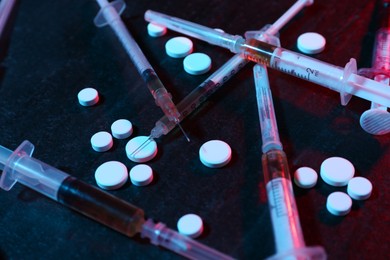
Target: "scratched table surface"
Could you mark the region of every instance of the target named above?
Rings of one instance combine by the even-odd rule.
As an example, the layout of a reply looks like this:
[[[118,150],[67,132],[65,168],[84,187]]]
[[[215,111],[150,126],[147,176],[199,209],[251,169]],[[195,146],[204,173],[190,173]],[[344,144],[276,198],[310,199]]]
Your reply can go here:
[[[97,3],[91,0],[73,1],[25,1],[18,2],[1,45],[0,92],[0,144],[13,150],[25,139],[36,145],[34,157],[95,186],[94,172],[99,165],[110,160],[122,161],[129,169],[137,164],[126,158],[125,147],[128,140],[115,140],[112,150],[102,153],[92,151],[90,137],[98,131],[109,131],[112,123],[119,118],[129,119],[135,125],[133,136],[147,135],[162,113],[110,27],[96,28],[92,22],[99,9]],[[155,179],[150,186],[137,187],[129,183],[110,193],[144,209],[147,216],[174,229],[179,218],[186,213],[197,213],[204,221],[205,231],[197,241],[239,259],[263,259],[276,253],[261,163],[261,137],[252,71],[253,64],[249,63],[206,101],[203,106],[181,123],[192,141],[188,143],[178,129],[157,140],[159,151],[157,157],[148,163],[154,169]],[[329,186],[320,179],[314,188],[306,190],[293,186],[306,245],[323,245],[329,259],[383,259],[389,256],[389,203],[390,135],[372,136],[361,129],[359,122],[360,115],[371,106],[369,101],[354,97],[346,107],[340,105],[339,93],[269,68],[269,75],[281,140],[288,158],[291,173],[301,166],[309,166],[319,172],[321,163],[327,158],[337,155],[346,158],[354,164],[357,176],[364,176],[372,182],[374,189],[371,197],[362,203],[354,201],[351,212],[346,217],[335,217],[326,211],[326,197],[333,191],[346,191],[346,187],[337,188]],[[0,259],[182,259],[177,254],[150,244],[139,236],[128,238],[65,207],[17,183],[10,192],[0,190]],[[164,47],[168,39],[181,35],[170,30],[163,38],[148,37],[144,14],[149,8],[214,28],[220,28],[231,34],[243,35],[245,31],[258,29],[277,20],[295,1],[219,1],[215,0],[183,1],[179,0],[157,1],[128,1],[122,19],[176,102],[181,100],[232,56],[230,51],[193,39],[194,51],[208,54],[212,59],[212,70],[205,75],[193,76],[184,71],[181,59],[167,57]],[[327,39],[326,50],[312,57],[343,67],[352,58],[356,58],[359,68],[370,67],[376,10],[374,0],[349,1],[329,0],[316,2],[302,11],[280,31],[281,46],[297,52],[296,41],[300,34],[313,31],[321,34]],[[220,169],[208,169],[199,161],[199,148],[205,141],[220,139],[230,144],[233,152],[231,163]],[[94,107],[81,107],[76,94],[85,87],[95,87],[101,95],[101,101]]]

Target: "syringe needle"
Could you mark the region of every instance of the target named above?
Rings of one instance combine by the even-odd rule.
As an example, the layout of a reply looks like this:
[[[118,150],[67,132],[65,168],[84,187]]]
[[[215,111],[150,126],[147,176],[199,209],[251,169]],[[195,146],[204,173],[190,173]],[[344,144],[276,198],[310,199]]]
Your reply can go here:
[[[190,140],[188,136],[185,132],[183,128],[182,127],[178,121],[177,125],[180,129],[185,137],[188,143],[189,141],[190,143]]]
[[[151,137],[150,135],[146,140],[131,153],[130,156],[134,156],[140,151],[148,145],[153,139],[152,135]]]
[[[153,139],[154,141],[154,132],[152,132],[150,136],[139,146],[130,154],[130,156],[134,156],[135,155],[140,151],[146,147]],[[179,128],[180,128],[184,135],[187,141],[190,142],[190,140],[188,136],[185,132],[183,128],[182,127],[178,121],[176,124]]]

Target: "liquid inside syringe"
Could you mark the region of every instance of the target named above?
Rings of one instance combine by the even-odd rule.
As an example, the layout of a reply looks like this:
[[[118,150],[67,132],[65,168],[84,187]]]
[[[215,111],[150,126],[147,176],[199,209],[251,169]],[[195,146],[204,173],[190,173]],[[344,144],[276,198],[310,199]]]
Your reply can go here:
[[[282,150],[277,150],[275,149],[263,154],[262,162],[269,206],[271,217],[273,224],[274,233],[276,248],[278,252],[289,250],[305,246],[303,235],[301,229],[297,207],[295,201],[287,163],[286,156]]]

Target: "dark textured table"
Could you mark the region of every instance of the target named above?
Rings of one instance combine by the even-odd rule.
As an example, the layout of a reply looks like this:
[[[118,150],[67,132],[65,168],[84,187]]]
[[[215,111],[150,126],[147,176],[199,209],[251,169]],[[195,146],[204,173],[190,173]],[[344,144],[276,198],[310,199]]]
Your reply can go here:
[[[98,153],[91,149],[90,138],[96,131],[110,130],[111,123],[120,118],[129,119],[135,127],[134,135],[147,135],[162,114],[110,27],[96,28],[92,21],[98,10],[96,1],[40,1],[24,0],[17,5],[9,32],[1,45],[2,61],[0,69],[0,144],[14,150],[25,138],[37,146],[33,156],[96,187],[94,172],[99,165],[110,160],[122,161],[129,169],[136,164],[127,159],[125,151],[126,140],[116,140],[110,152]],[[275,250],[261,163],[261,139],[252,71],[253,64],[249,64],[219,90],[199,109],[181,124],[192,140],[189,144],[177,129],[158,140],[159,155],[148,164],[155,170],[155,180],[148,187],[138,187],[128,184],[110,193],[144,209],[147,216],[162,222],[175,230],[177,221],[183,214],[196,213],[204,219],[205,231],[198,241],[236,258],[243,259],[260,259],[273,255]],[[374,189],[369,201],[353,202],[352,210],[346,217],[336,217],[327,212],[325,205],[327,197],[332,191],[346,191],[346,187],[338,188],[329,186],[320,179],[314,189],[304,190],[293,185],[306,245],[322,245],[331,259],[383,259],[389,256],[389,198],[390,135],[373,136],[363,131],[359,124],[360,115],[371,106],[369,101],[354,97],[346,107],[341,106],[338,93],[271,69],[269,75],[281,139],[288,157],[291,174],[300,166],[309,166],[318,171],[323,160],[332,156],[346,157],[355,165],[357,175],[371,179]],[[0,258],[13,259],[181,259],[177,254],[154,246],[138,236],[130,239],[63,206],[17,183],[10,192],[0,191]],[[180,34],[170,31],[161,38],[148,37],[143,14],[148,8],[215,28],[221,28],[229,33],[242,35],[245,31],[259,29],[266,24],[273,23],[295,1],[179,1],[138,1],[128,1],[122,18],[165,85],[177,103],[233,55],[227,50],[193,39],[195,51],[207,53],[213,60],[212,70],[205,75],[191,76],[184,71],[181,60],[167,57],[164,49],[165,41]],[[297,37],[304,32],[313,31],[320,33],[327,39],[326,50],[313,57],[343,67],[352,56],[357,59],[358,67],[370,67],[373,38],[373,16],[375,12],[375,0],[349,1],[318,1],[301,12],[280,31],[282,47],[295,51]],[[201,164],[198,153],[201,145],[212,138],[228,142],[233,150],[233,159],[224,169],[210,169]],[[77,102],[77,92],[88,86],[96,87],[102,98],[97,106],[83,107]]]

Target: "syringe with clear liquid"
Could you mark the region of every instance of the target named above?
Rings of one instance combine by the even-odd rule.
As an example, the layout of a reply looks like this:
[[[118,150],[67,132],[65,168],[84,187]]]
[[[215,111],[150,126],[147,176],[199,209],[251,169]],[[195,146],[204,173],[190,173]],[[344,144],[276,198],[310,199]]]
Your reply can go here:
[[[340,67],[279,47],[252,38],[246,40],[242,37],[237,35],[232,35],[214,30],[214,29],[181,19],[153,11],[149,10],[145,12],[145,20],[165,26],[170,29],[199,39],[218,46],[226,48],[235,53],[240,53],[244,58],[267,66],[325,87],[340,93],[340,96],[342,105],[346,105],[349,101],[352,95],[389,107],[390,105],[390,88],[386,85],[356,74],[357,73],[356,60],[352,58],[344,68]]]

